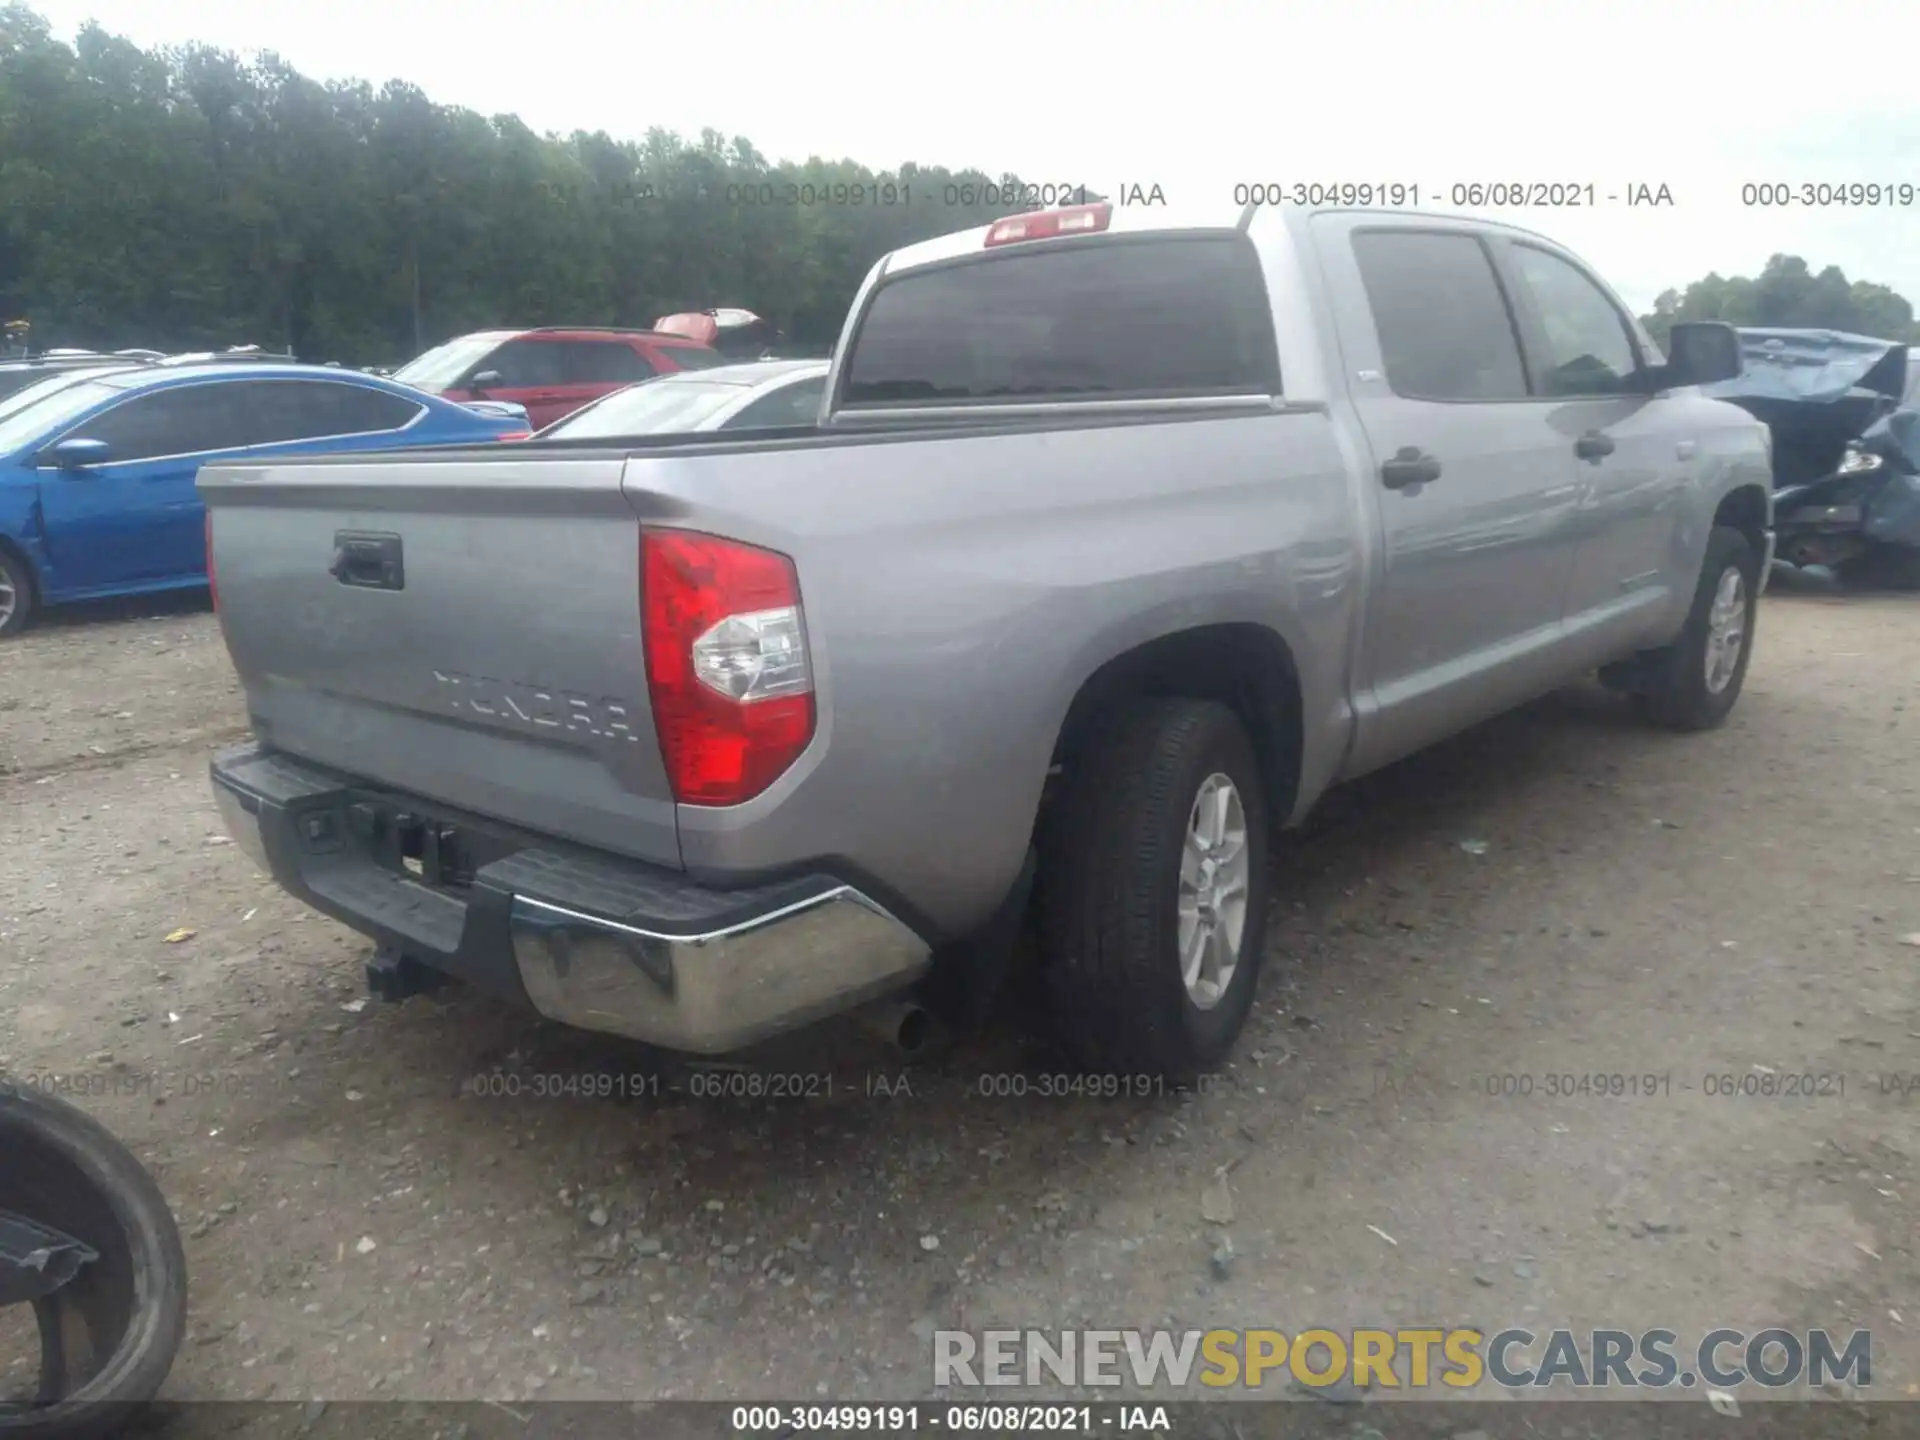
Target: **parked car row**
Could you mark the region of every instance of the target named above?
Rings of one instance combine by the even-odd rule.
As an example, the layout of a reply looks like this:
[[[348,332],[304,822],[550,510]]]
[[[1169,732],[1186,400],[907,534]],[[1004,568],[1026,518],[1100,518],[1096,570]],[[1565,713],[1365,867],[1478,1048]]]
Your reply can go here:
[[[42,607],[86,599],[186,588],[206,584],[202,508],[193,480],[200,465],[243,455],[284,456],[528,439],[538,424],[571,437],[807,425],[817,417],[827,370],[825,361],[722,364],[720,355],[693,338],[664,332],[556,328],[466,335],[427,352],[397,376],[267,361],[255,346],[211,354],[55,352],[0,364],[0,639],[19,632]]]
[[[205,586],[204,509],[194,483],[201,465],[242,455],[280,456],[527,439],[531,431],[517,407],[489,414],[389,381],[344,370],[253,361],[243,365],[217,362],[86,364],[62,361],[31,368],[31,381],[0,398],[0,638],[21,631],[39,608],[77,600]],[[0,384],[12,368],[0,366]]]
[[[0,358],[0,400],[57,373],[79,370],[121,369],[150,364],[173,366],[216,364],[252,364],[267,360],[292,362],[292,358],[267,355],[256,346],[242,346],[220,351],[172,354],[146,349],[130,349],[107,353],[70,349],[53,349],[32,357]]]
[[[370,981],[394,998],[449,973],[566,1023],[686,1051],[725,1052],[840,1010],[872,1006],[917,1032],[922,1006],[961,1026],[986,1014],[1030,917],[1061,1038],[1091,1070],[1180,1081],[1222,1060],[1246,1019],[1262,961],[1271,836],[1303,819],[1328,788],[1595,669],[1655,722],[1680,731],[1720,725],[1741,693],[1773,539],[1768,434],[1758,419],[1701,389],[1740,372],[1738,337],[1726,325],[1676,325],[1664,354],[1588,265],[1540,235],[1459,216],[1258,207],[1204,214],[1094,204],[1022,215],[899,250],[872,267],[825,372],[748,365],[657,377],[561,420],[525,444],[373,456],[240,457],[200,471],[220,619],[256,739],[212,764],[213,793],[235,837],[290,893],[373,939]],[[451,393],[512,394],[518,356],[564,377],[581,332],[495,332],[458,342],[422,368]],[[811,414],[816,423],[742,433],[744,417]]]
[[[539,329],[486,331],[458,337],[430,350],[392,374],[393,379],[454,401],[493,400],[523,405],[537,430],[612,392],[659,375],[720,365],[724,357],[696,339],[653,331],[548,327]]]
[[[759,361],[672,374],[607,395],[541,431],[538,439],[571,439],[808,426],[817,422],[829,367],[827,361]]]
[[[1745,408],[1768,425],[1772,436],[1779,561],[1789,579],[1829,585],[1844,578],[1920,589],[1920,366],[1913,365],[1908,345],[1873,337],[1823,330],[1753,328],[1740,330],[1745,362],[1743,374],[1712,388],[1711,394]]]

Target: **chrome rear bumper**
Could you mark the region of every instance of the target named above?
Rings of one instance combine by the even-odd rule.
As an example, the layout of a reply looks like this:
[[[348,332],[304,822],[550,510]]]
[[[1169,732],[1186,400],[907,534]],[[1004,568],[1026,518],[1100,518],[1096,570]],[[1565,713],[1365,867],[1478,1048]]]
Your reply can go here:
[[[496,826],[251,746],[216,757],[210,769],[215,802],[239,847],[295,897],[417,962],[530,1005],[552,1020],[683,1051],[719,1054],[910,987],[929,972],[931,948],[916,932],[856,887],[818,874],[728,892],[699,886],[681,874],[616,856],[506,837]],[[450,884],[409,865],[391,831],[398,822],[433,827],[436,849],[494,856]]]
[[[707,934],[673,935],[517,895],[511,910],[512,940],[520,977],[534,1006],[547,1017],[588,1030],[620,1034],[679,1050],[717,1053],[898,991],[924,976],[930,949],[911,930],[852,887],[840,886]]]

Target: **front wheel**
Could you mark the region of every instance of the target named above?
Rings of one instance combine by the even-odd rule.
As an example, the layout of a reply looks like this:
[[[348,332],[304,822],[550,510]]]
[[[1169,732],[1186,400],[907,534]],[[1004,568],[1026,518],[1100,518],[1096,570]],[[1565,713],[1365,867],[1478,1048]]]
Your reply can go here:
[[[1647,718],[1668,728],[1685,731],[1709,730],[1725,722],[1739,696],[1751,656],[1756,626],[1760,556],[1746,536],[1732,527],[1717,526],[1711,531],[1694,601],[1682,631],[1673,644],[1646,657],[1644,680],[1635,698]]]
[[[1267,888],[1268,826],[1260,766],[1242,723],[1227,706],[1191,698],[1141,701],[1123,711],[1068,764],[1062,796],[1044,835],[1039,907],[1044,967],[1062,1039],[1079,1063],[1094,1072],[1154,1075],[1181,1084],[1223,1059],[1251,1008],[1263,954]]]
[[[35,607],[35,592],[30,571],[19,557],[0,546],[0,639],[15,635],[29,624]]]

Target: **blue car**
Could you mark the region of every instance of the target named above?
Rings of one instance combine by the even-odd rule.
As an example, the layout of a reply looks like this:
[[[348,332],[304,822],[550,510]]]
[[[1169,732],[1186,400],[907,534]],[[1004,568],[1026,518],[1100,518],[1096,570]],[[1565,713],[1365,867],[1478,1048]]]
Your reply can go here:
[[[21,631],[41,605],[206,586],[204,510],[194,484],[201,464],[242,456],[350,452],[527,439],[526,415],[504,406],[480,412],[391,381],[341,369],[296,364],[214,363],[64,371],[0,400],[0,638]]]

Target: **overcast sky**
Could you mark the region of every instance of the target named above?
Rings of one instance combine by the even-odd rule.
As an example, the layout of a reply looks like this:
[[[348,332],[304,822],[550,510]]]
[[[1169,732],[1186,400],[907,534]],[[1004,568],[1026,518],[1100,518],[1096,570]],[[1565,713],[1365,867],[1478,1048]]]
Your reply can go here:
[[[1159,185],[1171,201],[1227,199],[1241,181],[1403,181],[1445,202],[1454,183],[1501,180],[1594,183],[1598,209],[1502,212],[1583,252],[1637,307],[1708,272],[1755,273],[1776,250],[1892,285],[1920,305],[1920,108],[1877,56],[1905,54],[1911,3],[1871,0],[1820,10],[1801,2],[1530,4],[1351,0],[1294,7],[1263,0],[1080,3],[1076,0],[759,0],[443,0],[28,0],[68,39],[89,17],[145,46],[199,41],[246,53],[271,49],[314,78],[407,79],[440,102],[520,116],[538,131],[600,130],[635,139],[652,126],[744,136],[773,159],[851,158],[878,169],[909,161],[1090,185],[1112,195],[1123,184]],[[1740,203],[1743,182],[1906,183],[1915,198],[1905,209],[1748,209]],[[1672,208],[1628,208],[1629,186],[1669,186]]]

